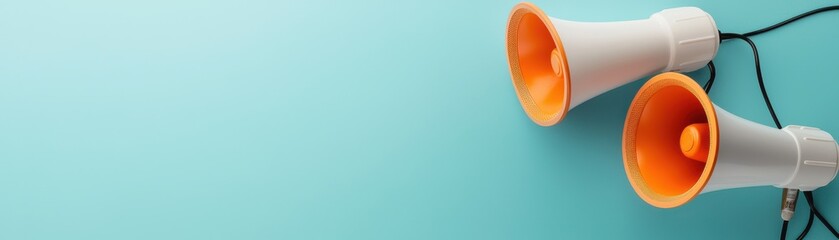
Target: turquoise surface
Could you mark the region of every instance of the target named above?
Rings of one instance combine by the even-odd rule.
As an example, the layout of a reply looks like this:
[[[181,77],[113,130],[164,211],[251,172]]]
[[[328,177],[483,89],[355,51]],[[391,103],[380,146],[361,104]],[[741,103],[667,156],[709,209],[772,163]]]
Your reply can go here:
[[[504,48],[504,33],[508,12],[517,1],[159,1],[7,1],[0,3],[0,228],[0,239],[776,239],[780,230],[780,190],[768,186],[703,194],[680,209],[656,209],[639,200],[625,177],[620,144],[625,112],[641,81],[613,90],[572,110],[561,125],[545,128],[533,124],[522,112],[511,85]],[[767,87],[782,123],[815,126],[839,135],[837,53],[839,11],[813,17],[755,38],[761,51]],[[722,31],[744,33],[834,1],[534,1],[550,15],[571,20],[604,21],[639,19],[668,7],[697,6],[712,14]],[[772,124],[755,82],[751,51],[743,42],[724,42],[716,59],[718,78],[711,96],[720,107],[762,124]],[[839,182],[815,192],[824,215],[839,225]],[[808,209],[801,203],[789,235],[802,230]],[[819,224],[813,226],[810,239],[827,239],[831,235]],[[702,81],[709,75],[703,70],[691,75]]]

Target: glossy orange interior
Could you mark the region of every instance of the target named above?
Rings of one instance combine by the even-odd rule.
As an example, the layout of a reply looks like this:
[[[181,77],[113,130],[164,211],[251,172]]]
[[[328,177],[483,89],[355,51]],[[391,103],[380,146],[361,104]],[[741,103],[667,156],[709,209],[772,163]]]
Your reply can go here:
[[[699,194],[709,178],[715,162],[718,138],[716,119],[712,103],[702,89],[689,77],[675,73],[664,73],[655,77],[642,87],[631,106],[625,127],[624,138],[624,159],[627,173],[636,192],[650,204],[661,207],[673,207],[683,204]],[[686,129],[693,131],[705,131],[696,135],[691,141],[699,147],[703,144],[708,144],[705,152],[697,151],[696,155],[705,158],[700,161],[688,158],[683,150],[687,140],[683,139]]]
[[[533,120],[541,125],[552,125],[560,121],[566,112],[570,98],[568,92],[569,88],[568,69],[566,59],[557,34],[548,17],[532,4],[523,3],[516,6],[511,14],[507,35],[508,55],[512,77],[517,94],[524,109]]]

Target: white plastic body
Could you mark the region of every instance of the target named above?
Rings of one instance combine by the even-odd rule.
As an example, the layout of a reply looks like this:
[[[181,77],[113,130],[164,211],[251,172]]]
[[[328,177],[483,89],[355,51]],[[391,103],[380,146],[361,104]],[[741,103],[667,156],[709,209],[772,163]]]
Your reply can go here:
[[[782,188],[799,189],[803,191],[810,191],[828,184],[834,179],[837,173],[839,161],[839,147],[832,136],[826,132],[816,128],[790,125],[782,129],[777,129],[746,120],[730,113],[719,107],[715,106],[719,131],[719,138],[717,158],[714,170],[703,192],[707,192],[733,188],[770,185]]]
[[[693,7],[683,7],[664,10],[654,14],[648,19],[642,20],[611,22],[578,22],[559,19],[551,17],[551,21],[559,34],[569,68],[572,94],[570,109],[600,94],[653,73],[672,71],[688,72],[700,69],[715,57],[719,46],[719,33],[712,17],[701,9]]]

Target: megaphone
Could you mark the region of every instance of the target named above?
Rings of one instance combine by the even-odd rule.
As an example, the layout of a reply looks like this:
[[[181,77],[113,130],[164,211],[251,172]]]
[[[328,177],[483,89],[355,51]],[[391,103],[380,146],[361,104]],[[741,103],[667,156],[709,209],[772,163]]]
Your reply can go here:
[[[779,129],[766,126],[738,117],[713,104],[702,88],[690,78],[678,73],[663,73],[654,77],[641,87],[630,106],[626,120],[623,136],[623,152],[625,171],[634,190],[643,200],[654,206],[664,208],[676,207],[686,203],[701,193],[734,188],[769,185],[781,188],[789,188],[809,191],[826,185],[833,180],[837,173],[839,157],[839,147],[829,133],[813,127],[789,126]]]
[[[719,33],[712,17],[707,13],[695,7],[672,8],[653,14],[649,19],[617,22],[576,22],[549,17],[532,3],[520,3],[513,8],[507,25],[506,46],[510,70],[517,95],[527,115],[536,123],[543,126],[553,125],[561,121],[570,109],[600,94],[645,76],[662,71],[693,71],[701,68],[715,57],[719,44]]]

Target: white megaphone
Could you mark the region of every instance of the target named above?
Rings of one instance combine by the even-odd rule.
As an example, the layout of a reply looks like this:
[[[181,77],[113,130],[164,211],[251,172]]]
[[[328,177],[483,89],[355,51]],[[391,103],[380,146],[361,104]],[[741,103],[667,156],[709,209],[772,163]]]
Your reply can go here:
[[[719,44],[719,33],[712,16],[696,7],[686,7],[669,9],[653,14],[649,19],[617,22],[576,22],[549,17],[532,3],[520,3],[513,8],[508,21],[506,37],[508,59],[514,87],[524,110],[533,121],[542,126],[553,125],[561,121],[569,110],[587,100],[612,89],[651,74],[667,71],[693,71],[701,68],[715,57]]]
[[[656,76],[642,86],[630,106],[625,124],[623,138],[623,152],[625,169],[630,182],[637,194],[649,204],[663,208],[677,207],[691,200],[700,193],[733,188],[768,185],[809,191],[826,185],[832,181],[838,172],[839,148],[831,135],[817,128],[798,126],[788,126],[781,129],[769,127],[738,117],[713,104],[706,93],[693,79],[678,73],[664,73]]]

